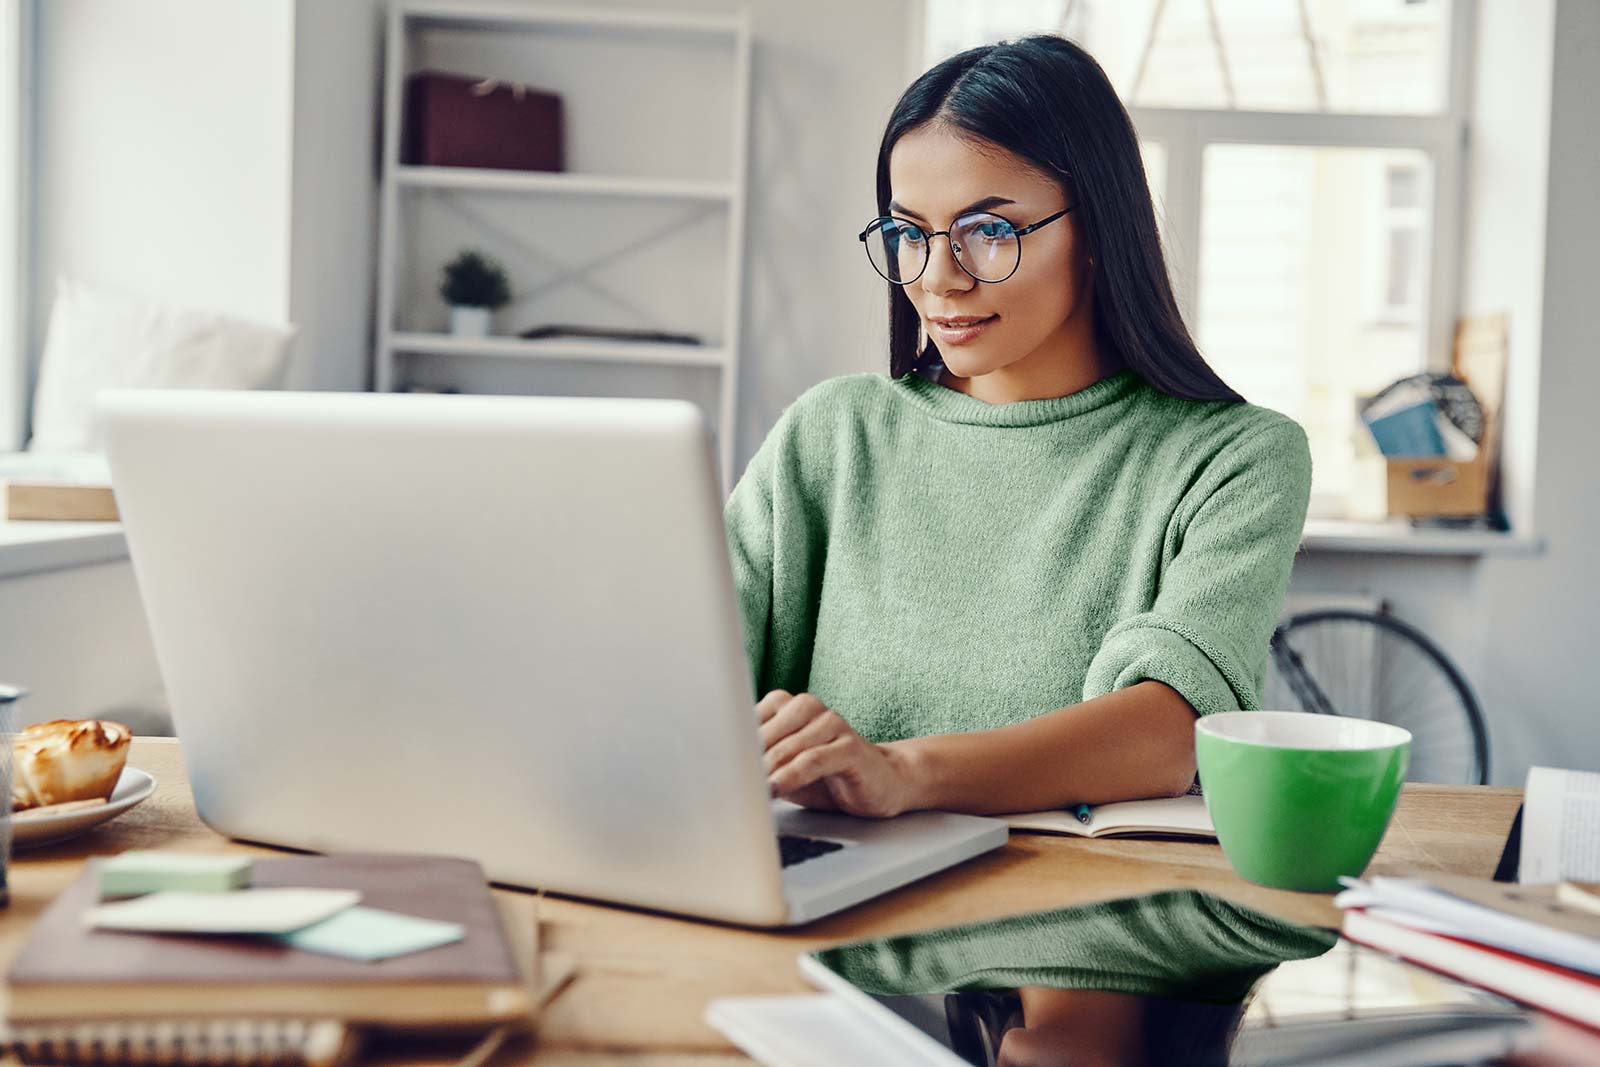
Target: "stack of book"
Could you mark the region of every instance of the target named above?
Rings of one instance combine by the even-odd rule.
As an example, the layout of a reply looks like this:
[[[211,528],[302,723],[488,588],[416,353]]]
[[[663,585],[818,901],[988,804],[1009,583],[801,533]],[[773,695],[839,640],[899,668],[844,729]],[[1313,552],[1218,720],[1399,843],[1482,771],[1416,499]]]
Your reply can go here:
[[[1335,900],[1345,910],[1341,932],[1350,939],[1479,986],[1600,1032],[1600,887],[1564,883],[1534,886],[1502,883],[1460,876],[1431,874],[1424,878],[1377,878],[1355,883]]]
[[[13,521],[81,521],[114,522],[119,521],[108,465],[103,455],[90,453],[17,453],[0,456],[0,517]]]
[[[5,975],[6,1020],[0,1026],[0,1056],[9,1051],[24,1063],[303,1064],[331,1067],[351,1060],[369,1036],[392,1042],[441,1033],[478,1039],[480,1051],[533,1028],[541,1004],[572,970],[566,961],[540,959],[534,921],[506,922],[512,915],[492,898],[481,867],[473,861],[438,857],[353,855],[264,858],[254,861],[247,901],[218,856],[196,856],[181,867],[168,855],[166,877],[205,876],[219,883],[173,894],[149,885],[113,884],[111,861],[97,860],[45,910]],[[229,936],[283,903],[282,894],[325,894],[333,889],[362,901],[333,917],[285,936]],[[154,922],[148,913],[180,896],[191,915],[177,935],[171,913]],[[131,892],[150,894],[108,904],[102,898]],[[134,864],[125,874],[136,879],[146,873]]]

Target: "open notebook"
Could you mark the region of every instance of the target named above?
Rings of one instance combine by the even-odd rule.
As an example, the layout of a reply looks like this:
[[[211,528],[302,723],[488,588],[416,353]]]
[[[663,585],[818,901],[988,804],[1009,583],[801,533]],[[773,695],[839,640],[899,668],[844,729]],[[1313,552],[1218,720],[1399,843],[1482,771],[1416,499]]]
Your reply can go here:
[[[1119,802],[1090,807],[1090,821],[1084,824],[1069,810],[1010,814],[1002,816],[1013,830],[1090,837],[1121,836],[1149,836],[1188,837],[1214,840],[1217,836],[1202,796],[1190,794],[1181,797]]]

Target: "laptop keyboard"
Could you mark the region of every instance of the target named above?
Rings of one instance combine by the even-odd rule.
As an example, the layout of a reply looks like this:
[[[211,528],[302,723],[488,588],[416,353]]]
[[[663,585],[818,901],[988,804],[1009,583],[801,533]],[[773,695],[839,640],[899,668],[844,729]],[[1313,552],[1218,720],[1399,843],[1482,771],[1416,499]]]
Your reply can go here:
[[[778,840],[782,868],[786,868],[816,857],[840,850],[844,847],[840,842],[796,835],[780,834]]]

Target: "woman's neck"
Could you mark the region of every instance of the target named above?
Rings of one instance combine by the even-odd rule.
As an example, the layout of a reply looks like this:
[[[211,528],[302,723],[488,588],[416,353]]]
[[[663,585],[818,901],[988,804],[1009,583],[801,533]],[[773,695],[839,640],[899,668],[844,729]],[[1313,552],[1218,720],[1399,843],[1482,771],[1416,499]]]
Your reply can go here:
[[[1073,394],[1123,369],[1126,364],[1104,352],[1092,336],[1075,345],[1061,347],[1046,345],[1022,359],[987,373],[964,378],[956,375],[946,366],[939,371],[938,384],[991,404],[1061,397]]]

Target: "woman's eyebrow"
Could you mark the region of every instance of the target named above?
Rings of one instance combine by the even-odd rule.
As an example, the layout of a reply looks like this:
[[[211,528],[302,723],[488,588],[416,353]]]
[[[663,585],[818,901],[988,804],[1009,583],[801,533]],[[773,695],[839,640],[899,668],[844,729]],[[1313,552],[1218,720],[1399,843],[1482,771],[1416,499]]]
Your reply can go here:
[[[971,211],[988,209],[994,207],[1016,203],[1015,201],[999,196],[989,196],[970,204],[956,213],[958,216]],[[889,207],[892,213],[899,213],[920,221],[927,221],[924,217],[891,200]]]

